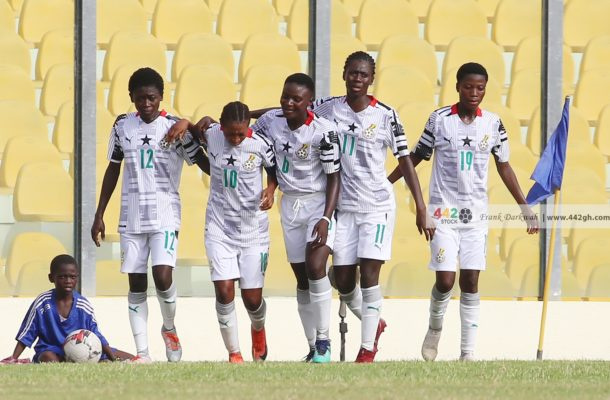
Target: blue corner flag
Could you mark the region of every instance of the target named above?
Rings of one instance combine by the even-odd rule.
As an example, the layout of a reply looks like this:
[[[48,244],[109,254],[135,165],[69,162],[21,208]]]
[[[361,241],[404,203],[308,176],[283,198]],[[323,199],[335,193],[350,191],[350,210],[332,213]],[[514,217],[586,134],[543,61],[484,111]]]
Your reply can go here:
[[[543,153],[540,158],[531,177],[535,182],[527,195],[526,200],[529,205],[533,205],[547,198],[553,194],[555,190],[561,187],[564,168],[565,164],[569,122],[569,110],[570,100],[566,98],[564,105],[561,119],[557,127],[549,139]]]

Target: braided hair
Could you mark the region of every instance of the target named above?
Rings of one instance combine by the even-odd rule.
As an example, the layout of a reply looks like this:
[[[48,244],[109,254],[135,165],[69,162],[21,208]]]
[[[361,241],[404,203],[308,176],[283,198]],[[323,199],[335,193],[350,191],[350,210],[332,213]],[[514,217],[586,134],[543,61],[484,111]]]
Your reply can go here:
[[[229,103],[225,105],[223,109],[220,117],[220,121],[221,125],[225,125],[231,122],[241,122],[250,120],[250,113],[249,109],[247,105],[243,103],[238,101],[234,101]]]
[[[348,65],[353,61],[364,61],[369,63],[372,69],[372,75],[375,76],[375,62],[373,58],[367,52],[361,51],[357,51],[352,53],[347,57],[344,65],[343,74],[345,74],[347,70]]]

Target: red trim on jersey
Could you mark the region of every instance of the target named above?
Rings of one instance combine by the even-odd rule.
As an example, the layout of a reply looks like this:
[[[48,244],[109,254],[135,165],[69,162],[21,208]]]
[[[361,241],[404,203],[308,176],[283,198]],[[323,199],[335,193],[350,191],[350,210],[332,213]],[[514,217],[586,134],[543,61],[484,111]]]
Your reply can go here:
[[[168,113],[163,109],[162,109],[160,113],[160,117],[161,116],[165,117]]]
[[[370,100],[370,105],[371,107],[375,107],[377,105],[378,101],[374,96],[370,95],[368,95],[368,96]]]
[[[455,104],[451,106],[451,111],[450,115],[457,114],[458,112],[458,103]],[[476,116],[481,117],[482,115],[482,110],[478,107],[477,106],[476,115]]]
[[[247,132],[246,137],[251,138],[253,133],[253,131],[250,127]]]
[[[314,113],[308,110],[307,112],[308,116],[306,122],[305,120],[305,125],[309,126],[314,119]]]

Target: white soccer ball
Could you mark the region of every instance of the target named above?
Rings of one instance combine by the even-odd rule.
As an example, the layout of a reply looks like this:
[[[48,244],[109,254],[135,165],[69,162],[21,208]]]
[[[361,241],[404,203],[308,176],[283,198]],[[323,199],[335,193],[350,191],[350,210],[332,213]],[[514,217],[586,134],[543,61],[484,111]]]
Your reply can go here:
[[[102,345],[100,339],[91,331],[84,329],[79,329],[72,332],[67,336],[63,346],[66,361],[77,363],[96,363],[99,361],[102,354]]]

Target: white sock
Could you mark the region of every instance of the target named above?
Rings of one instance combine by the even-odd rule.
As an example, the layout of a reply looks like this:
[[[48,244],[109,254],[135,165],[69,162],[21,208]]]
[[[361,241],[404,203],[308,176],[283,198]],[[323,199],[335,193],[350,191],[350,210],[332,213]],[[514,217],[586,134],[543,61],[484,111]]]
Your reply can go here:
[[[375,338],[379,322],[382,303],[382,298],[380,286],[376,285],[368,288],[362,288],[362,328],[361,332],[362,342],[361,346],[369,351],[373,351]]]
[[[161,291],[157,289],[157,297],[159,302],[165,330],[170,330],[174,329],[174,321],[176,310],[176,304],[177,292],[176,287],[173,281],[170,288],[165,291]]]
[[[329,280],[327,276],[325,276],[318,280],[309,280],[309,288],[311,303],[316,324],[316,340],[329,340],[329,335],[330,315],[332,296],[332,288]]]
[[[258,309],[254,311],[247,310],[249,316],[251,321],[251,324],[254,330],[259,331],[264,328],[265,323],[266,309],[266,303],[263,297],[261,304]]]
[[[316,332],[316,322],[314,318],[313,308],[310,299],[309,290],[302,290],[297,288],[297,295],[298,311],[302,324],[306,338],[311,349],[315,346]]]
[[[461,335],[461,349],[462,353],[473,353],[475,348],[476,336],[478,328],[480,313],[480,297],[479,293],[466,293],[462,292],[460,298]]]
[[[441,293],[434,284],[431,293],[430,305],[429,310],[430,314],[429,321],[429,328],[437,330],[441,330],[442,328],[444,316],[451,296],[452,291],[450,290],[445,293]]]
[[[128,307],[130,324],[135,343],[137,355],[142,356],[149,356],[148,347],[147,324],[148,315],[147,294],[146,292],[130,292],[128,294]]]
[[[229,353],[235,353],[240,351],[239,345],[238,332],[237,317],[236,315],[234,301],[227,304],[222,304],[216,301],[217,318],[219,323],[221,333],[225,346]]]
[[[349,293],[345,294],[343,293],[339,293],[340,299],[344,301],[353,314],[359,319],[362,319],[361,311],[362,307],[362,293],[359,286],[357,284],[353,291]]]

